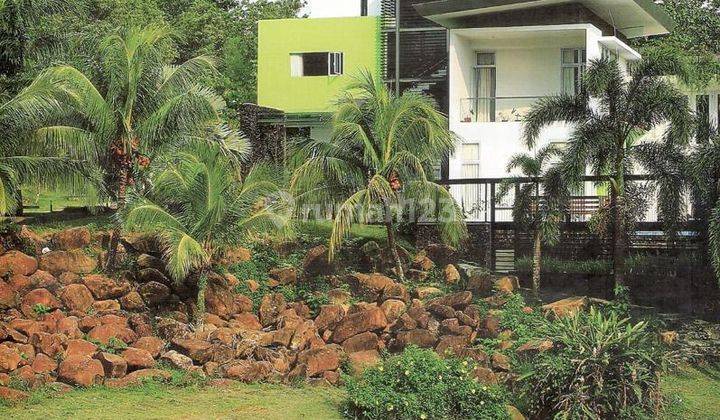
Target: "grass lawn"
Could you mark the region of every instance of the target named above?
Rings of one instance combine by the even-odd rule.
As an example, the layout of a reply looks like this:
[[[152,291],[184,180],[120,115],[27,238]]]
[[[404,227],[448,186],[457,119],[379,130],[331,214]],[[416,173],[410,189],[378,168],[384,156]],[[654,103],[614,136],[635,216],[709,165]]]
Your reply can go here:
[[[668,419],[720,419],[720,366],[713,367],[686,367],[672,375],[667,376],[663,381],[662,386],[663,391],[669,400],[670,404],[664,417]]]
[[[176,387],[154,383],[149,383],[142,386],[122,389],[109,389],[101,387],[84,390],[75,390],[60,396],[35,395],[26,403],[10,407],[0,407],[0,418],[25,419],[171,419],[210,419],[223,418],[246,419],[342,419],[339,407],[343,391],[335,388],[310,386],[298,388],[279,385],[247,385],[238,383],[222,388],[190,386],[186,387]]]
[[[387,234],[384,226],[377,225],[353,224],[350,229],[350,237],[377,241],[380,245],[384,245],[387,241]],[[332,231],[332,221],[326,220],[320,221],[312,221],[302,222],[298,230],[302,233],[316,236],[329,238]],[[402,237],[398,237],[398,243],[403,247],[409,250],[413,250],[414,246]]]

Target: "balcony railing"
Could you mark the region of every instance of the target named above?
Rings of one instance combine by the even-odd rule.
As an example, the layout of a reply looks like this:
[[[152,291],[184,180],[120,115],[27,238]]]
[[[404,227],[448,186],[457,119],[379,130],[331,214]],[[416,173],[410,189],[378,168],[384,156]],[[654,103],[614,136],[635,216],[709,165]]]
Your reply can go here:
[[[531,109],[534,104],[545,96],[514,96],[512,97],[487,97],[467,98],[461,99],[460,110],[460,114],[461,122],[520,122]]]

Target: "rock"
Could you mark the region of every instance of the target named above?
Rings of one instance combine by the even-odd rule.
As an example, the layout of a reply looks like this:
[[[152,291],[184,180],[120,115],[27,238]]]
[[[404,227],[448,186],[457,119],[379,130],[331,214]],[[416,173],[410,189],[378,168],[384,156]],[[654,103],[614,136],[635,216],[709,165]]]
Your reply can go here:
[[[161,259],[149,254],[142,254],[137,257],[136,264],[139,270],[147,269],[149,268],[154,269],[158,271],[162,274],[165,270],[165,264]]]
[[[372,331],[385,328],[387,325],[387,319],[382,309],[375,307],[369,309],[363,310],[347,315],[339,324],[334,331],[332,338],[335,343],[340,343],[353,336],[368,331]]]
[[[429,275],[429,273],[425,271],[414,269],[409,269],[406,273],[406,278],[412,281],[417,283],[421,283],[426,281]]]
[[[542,353],[549,350],[555,346],[551,340],[535,340],[526,343],[522,345],[515,350],[518,355],[533,354]]]
[[[457,258],[457,253],[456,249],[450,246],[442,244],[428,244],[424,249],[425,253],[429,259],[442,266],[447,264],[454,263]]]
[[[406,303],[410,301],[410,295],[408,291],[406,286],[400,283],[393,283],[393,284],[386,286],[383,292],[382,299],[383,301],[391,299],[394,299],[402,301]]]
[[[426,299],[430,297],[440,295],[443,293],[439,288],[433,287],[422,286],[415,289],[415,294],[418,299]]]
[[[479,296],[486,296],[491,293],[493,288],[494,282],[494,278],[492,274],[488,272],[476,270],[469,275],[467,284],[466,289]]]
[[[61,334],[37,332],[30,335],[30,343],[41,352],[51,357],[55,357],[56,355],[61,354],[67,343],[67,337]]]
[[[59,300],[47,290],[42,288],[40,289],[36,289],[29,292],[24,296],[21,302],[21,311],[29,318],[34,318],[40,314],[35,312],[42,307],[40,305],[46,310],[51,311],[60,308],[61,304]]]
[[[427,272],[434,268],[435,264],[430,258],[428,258],[425,252],[421,251],[421,252],[417,254],[413,261],[412,265],[415,269]]]
[[[547,314],[551,313],[558,318],[568,316],[572,316],[585,309],[588,305],[588,298],[583,296],[584,297],[572,297],[564,299],[548,304],[542,306],[541,309]]]
[[[242,313],[234,315],[232,320],[229,322],[229,326],[233,329],[237,331],[254,330],[262,330],[262,325],[258,319],[254,314],[250,313]]]
[[[144,369],[142,370],[138,370],[130,373],[124,377],[119,379],[110,379],[104,382],[106,387],[113,388],[120,388],[130,386],[136,386],[141,384],[145,381],[150,380],[170,381],[172,374],[166,371],[157,369]]]
[[[59,282],[64,285],[74,284],[83,282],[81,278],[78,274],[70,272],[64,272],[57,277]]]
[[[305,349],[308,345],[311,340],[315,337],[319,338],[317,330],[313,321],[312,320],[308,320],[301,323],[296,327],[291,340],[289,344],[288,348],[295,351],[299,351]]]
[[[155,361],[152,354],[146,350],[139,348],[129,347],[121,353],[122,358],[127,362],[127,366],[130,371],[142,369],[146,369],[151,368],[155,366]]]
[[[71,339],[67,341],[67,346],[65,350],[65,358],[81,356],[91,356],[96,353],[97,349],[96,345],[88,341],[81,339]]]
[[[142,300],[151,306],[157,306],[163,303],[170,297],[171,291],[169,287],[161,282],[151,281],[139,287],[139,293],[142,298]]]
[[[507,372],[510,371],[510,361],[509,357],[501,353],[495,353],[492,355],[491,360],[492,366],[495,370],[499,370]]]
[[[177,339],[172,341],[172,345],[180,351],[187,355],[195,362],[199,364],[204,364],[212,359],[212,353],[213,349],[211,344],[205,341],[194,339]]]
[[[4,277],[10,275],[21,275],[28,276],[34,273],[38,268],[38,263],[36,259],[21,252],[16,250],[12,250],[0,255],[0,277]]]
[[[472,293],[468,291],[463,291],[451,294],[450,294],[437,298],[431,300],[428,304],[437,304],[449,306],[455,309],[461,310],[463,309],[472,302]]]
[[[60,363],[58,370],[58,379],[69,384],[86,387],[102,383],[104,375],[104,369],[102,363],[98,360],[94,359],[89,356],[69,356]]]
[[[342,343],[343,350],[348,354],[362,351],[373,350],[379,350],[379,343],[377,334],[370,332],[364,332],[349,338]]]
[[[469,336],[451,335],[446,335],[440,337],[437,344],[435,348],[435,352],[441,356],[450,355],[456,355],[458,351],[466,346],[469,342]]]
[[[269,276],[277,281],[282,285],[295,284],[297,280],[297,273],[295,269],[291,267],[286,267],[284,268],[275,268],[270,270]]]
[[[333,371],[339,368],[344,354],[342,348],[338,345],[332,344],[319,348],[306,350],[298,354],[298,364],[304,364],[306,367],[306,375],[309,377],[314,377],[326,371]]]
[[[444,273],[445,283],[453,285],[458,283],[461,279],[460,274],[456,267],[452,264],[448,264],[444,269]]]
[[[377,301],[382,295],[385,288],[395,283],[393,280],[379,273],[368,274],[356,273],[352,273],[346,277],[346,283],[350,286],[352,293],[366,301],[371,302]]]
[[[79,328],[78,319],[73,316],[62,319],[58,321],[57,326],[57,332],[66,335],[70,339],[82,338],[82,332]]]
[[[414,329],[414,330],[398,332],[396,339],[396,345],[398,349],[402,349],[411,344],[424,348],[434,348],[437,341],[437,336],[428,330],[424,329]]]
[[[332,267],[329,261],[328,248],[324,245],[319,245],[308,250],[303,262],[303,275],[307,278],[312,278],[317,276],[330,274],[332,271]]]
[[[417,328],[417,322],[409,315],[406,313],[400,316],[395,322],[395,323],[392,327],[394,331],[404,331],[411,330]]]
[[[171,280],[167,278],[165,274],[159,269],[150,267],[139,270],[137,274],[137,281],[141,283],[157,282],[166,285],[170,285],[172,284]]]
[[[97,300],[105,300],[118,298],[126,294],[130,291],[130,287],[128,283],[122,282],[118,282],[103,275],[97,274],[89,275],[83,278],[83,283],[90,291]]]
[[[29,278],[33,287],[38,288],[43,288],[47,289],[53,293],[55,293],[60,289],[61,285],[55,277],[51,273],[41,270],[36,270]]]
[[[496,375],[491,369],[481,366],[477,366],[473,372],[473,376],[480,382],[487,385],[498,385],[498,380]]]
[[[328,292],[328,296],[330,304],[339,305],[347,305],[352,298],[351,293],[341,289],[333,289]]]
[[[379,352],[376,350],[368,350],[366,351],[361,351],[349,354],[348,357],[348,361],[351,367],[352,371],[354,375],[359,375],[366,369],[375,365],[379,363],[381,358]]]
[[[30,396],[28,393],[10,388],[5,386],[0,386],[0,401],[4,401],[13,403],[18,402],[25,400]]]
[[[98,313],[117,312],[121,309],[119,302],[113,299],[111,300],[94,301],[93,306],[93,310]]]
[[[226,250],[224,254],[218,262],[221,265],[229,266],[235,264],[247,262],[252,259],[252,255],[249,249],[241,247],[237,247],[232,249]]]
[[[319,314],[315,320],[315,324],[318,331],[322,331],[334,329],[337,325],[345,317],[345,309],[341,305],[334,304],[330,305],[322,305]]]
[[[17,369],[22,359],[20,353],[14,348],[9,347],[3,344],[0,344],[0,373],[4,373],[11,372]]]
[[[57,362],[52,358],[47,355],[41,353],[36,355],[32,363],[32,368],[35,373],[40,374],[45,374],[54,372],[58,366]]]
[[[19,303],[20,299],[19,293],[15,290],[9,284],[4,281],[0,280],[0,310],[3,310],[17,307]]]
[[[187,371],[193,367],[193,362],[191,358],[175,351],[173,349],[162,354],[160,360],[167,363],[176,368]]]
[[[284,296],[278,293],[265,295],[262,300],[259,309],[259,320],[263,326],[268,326],[277,322],[279,314],[286,308],[286,302]]]
[[[60,293],[60,297],[66,307],[71,310],[86,313],[91,308],[94,301],[93,296],[88,288],[82,284],[71,284],[64,287]]]
[[[672,346],[678,340],[679,336],[678,332],[676,331],[664,331],[660,333],[660,336],[662,343],[668,346]]]
[[[174,320],[169,318],[160,318],[158,321],[156,326],[159,336],[160,337],[168,341],[172,341],[173,339],[183,338],[189,335],[190,331],[188,325]]]
[[[120,378],[126,375],[128,367],[126,360],[122,357],[117,355],[106,352],[99,352],[93,357],[100,361],[104,370],[105,377],[110,378]]]
[[[88,334],[89,339],[107,345],[113,337],[114,338],[120,340],[126,344],[132,344],[137,338],[136,333],[129,328],[114,324],[105,324],[93,328]]]
[[[526,420],[526,417],[515,407],[511,405],[506,405],[506,410],[509,416],[510,420]]]
[[[146,307],[141,295],[136,291],[133,290],[119,299],[119,301],[121,308],[127,311],[142,311],[146,309]]]
[[[220,370],[222,376],[248,383],[260,381],[268,378],[272,371],[272,365],[268,362],[261,362],[250,360],[237,360],[228,365],[221,366],[219,370]]]
[[[427,306],[428,311],[434,315],[441,320],[455,317],[455,311],[452,307],[442,304],[436,303],[432,303]]]
[[[59,250],[50,252],[41,256],[39,260],[39,269],[47,271],[57,276],[65,272],[70,272],[78,274],[88,274],[93,272],[97,267],[97,260],[87,255],[79,249],[68,251]]]
[[[402,313],[406,310],[406,305],[402,300],[389,299],[382,303],[381,308],[385,315],[389,323],[392,323],[399,318]]]
[[[152,358],[157,358],[165,347],[166,343],[162,339],[152,336],[147,336],[141,337],[134,343],[133,342],[133,347],[137,349],[141,349],[149,353]]]
[[[519,279],[515,276],[504,276],[494,281],[494,289],[499,292],[502,293],[510,294],[519,289]]]
[[[212,272],[208,277],[207,286],[205,292],[205,297],[206,311],[219,316],[224,319],[228,319],[240,310],[235,300],[235,294],[224,277]]]
[[[61,231],[54,234],[52,240],[53,245],[58,249],[68,251],[70,250],[83,248],[91,244],[92,237],[90,231],[87,227],[77,227]]]

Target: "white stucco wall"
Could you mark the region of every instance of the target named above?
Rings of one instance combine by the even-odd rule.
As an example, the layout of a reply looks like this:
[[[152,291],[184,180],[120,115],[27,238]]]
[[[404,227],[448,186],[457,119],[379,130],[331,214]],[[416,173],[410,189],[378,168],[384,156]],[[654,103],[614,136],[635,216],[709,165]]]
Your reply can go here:
[[[360,16],[361,8],[361,0],[308,0],[308,3],[301,13],[307,14],[312,18],[339,17],[343,17]],[[368,0],[368,14],[371,16],[378,16],[380,13],[381,0]]]

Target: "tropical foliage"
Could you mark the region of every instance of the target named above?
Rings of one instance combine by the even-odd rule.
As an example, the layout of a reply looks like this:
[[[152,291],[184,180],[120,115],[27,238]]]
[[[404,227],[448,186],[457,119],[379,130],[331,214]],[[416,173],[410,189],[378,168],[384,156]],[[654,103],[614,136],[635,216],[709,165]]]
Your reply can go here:
[[[428,97],[410,91],[396,97],[382,82],[366,72],[362,74],[339,100],[332,122],[332,135],[327,139],[306,139],[297,141],[295,157],[299,163],[291,179],[291,189],[297,196],[300,209],[316,206],[331,210],[334,220],[330,243],[330,258],[342,243],[352,223],[382,222],[386,227],[389,247],[396,262],[396,275],[403,277],[402,265],[397,249],[395,234],[397,214],[403,211],[403,201],[409,201],[423,213],[436,213],[442,238],[455,245],[466,234],[462,211],[446,189],[430,180],[431,166],[453,149],[454,137],[448,130],[446,118],[437,111],[434,102]]]
[[[563,94],[543,99],[533,108],[526,118],[523,136],[528,146],[532,147],[543,128],[557,121],[563,121],[575,125],[559,168],[561,175],[572,186],[578,186],[588,167],[594,174],[609,176],[613,230],[613,274],[616,284],[624,284],[627,245],[625,224],[627,207],[627,186],[626,177],[636,156],[635,142],[644,133],[667,123],[661,141],[667,144],[687,144],[693,132],[693,120],[686,97],[668,80],[660,76],[667,74],[684,74],[682,64],[671,57],[656,55],[640,62],[631,69],[627,79],[615,61],[606,59],[595,60],[590,63],[583,78],[583,89],[575,95]]]
[[[271,179],[276,178],[268,167],[254,167],[245,177],[241,179],[237,157],[226,153],[219,145],[198,141],[189,145],[182,151],[166,155],[153,163],[151,169],[151,186],[144,192],[134,188],[127,207],[120,215],[126,229],[150,232],[158,238],[163,248],[163,256],[168,272],[176,282],[183,282],[191,273],[198,277],[198,307],[202,307],[203,300],[202,295],[206,272],[211,266],[228,248],[239,244],[253,234],[268,233],[289,234],[291,212],[279,186]]]

